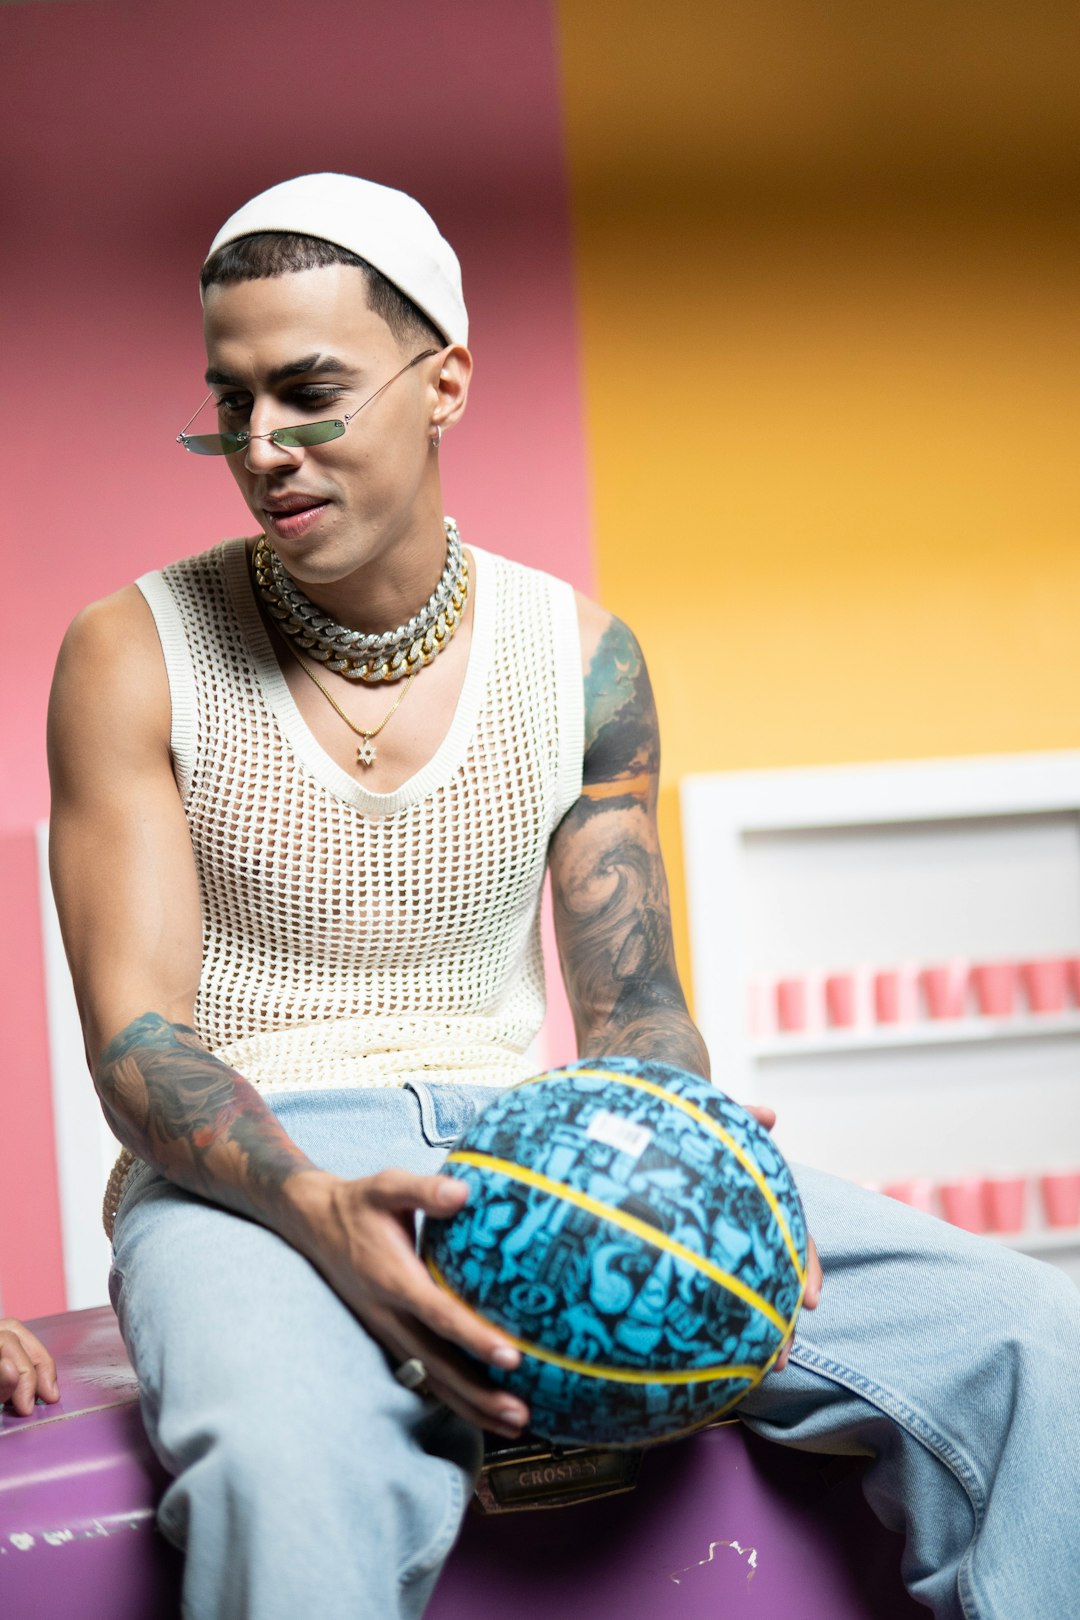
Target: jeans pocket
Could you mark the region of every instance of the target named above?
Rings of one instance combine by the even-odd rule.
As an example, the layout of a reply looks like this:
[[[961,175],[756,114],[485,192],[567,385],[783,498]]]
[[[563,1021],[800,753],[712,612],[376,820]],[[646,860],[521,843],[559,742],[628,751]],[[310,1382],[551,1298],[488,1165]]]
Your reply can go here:
[[[404,1083],[404,1088],[416,1097],[419,1107],[422,1133],[427,1143],[434,1147],[451,1147],[473,1122],[477,1114],[477,1108],[471,1097],[460,1088],[452,1085],[432,1085],[410,1080]]]

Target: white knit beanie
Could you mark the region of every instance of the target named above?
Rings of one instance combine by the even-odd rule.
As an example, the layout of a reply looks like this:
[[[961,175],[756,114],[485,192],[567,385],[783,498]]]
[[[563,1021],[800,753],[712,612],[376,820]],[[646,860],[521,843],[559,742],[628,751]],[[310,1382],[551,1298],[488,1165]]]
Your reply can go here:
[[[280,183],[254,197],[231,216],[212,241],[207,259],[228,242],[259,232],[290,232],[323,239],[351,251],[376,268],[417,306],[450,342],[467,344],[468,324],[458,259],[424,208],[406,193],[345,174],[323,173],[294,178]]]

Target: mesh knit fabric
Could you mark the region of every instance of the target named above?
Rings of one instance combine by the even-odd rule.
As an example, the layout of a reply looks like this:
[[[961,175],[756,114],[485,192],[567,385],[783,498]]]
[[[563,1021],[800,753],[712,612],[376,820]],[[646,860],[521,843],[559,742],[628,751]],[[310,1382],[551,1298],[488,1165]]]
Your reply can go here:
[[[392,794],[373,793],[341,769],[318,745],[295,706],[254,603],[243,540],[234,540],[138,581],[159,626],[173,704],[173,756],[197,863],[203,911],[203,963],[195,1013],[196,1030],[214,1053],[264,1090],[401,1084],[410,1078],[504,1085],[524,1077],[523,1059],[545,1011],[539,901],[550,835],[582,788],[583,695],[576,611],[572,588],[550,576],[477,550],[473,634],[465,682],[449,732],[433,758]]]

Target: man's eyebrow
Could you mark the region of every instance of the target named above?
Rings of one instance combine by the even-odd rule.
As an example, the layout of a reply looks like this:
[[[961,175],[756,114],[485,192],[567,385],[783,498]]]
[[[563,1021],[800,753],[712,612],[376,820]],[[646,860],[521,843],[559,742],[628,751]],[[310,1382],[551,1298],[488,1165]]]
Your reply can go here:
[[[344,361],[332,355],[321,356],[317,352],[274,369],[266,375],[269,385],[275,385],[301,375],[321,376],[326,375],[353,376],[353,371]],[[244,387],[244,381],[210,366],[204,375],[208,386]]]

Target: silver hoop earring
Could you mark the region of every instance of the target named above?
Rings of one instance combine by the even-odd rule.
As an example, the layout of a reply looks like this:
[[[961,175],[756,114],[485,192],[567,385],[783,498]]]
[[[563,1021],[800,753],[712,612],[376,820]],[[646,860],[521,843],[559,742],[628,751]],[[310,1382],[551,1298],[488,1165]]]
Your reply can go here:
[[[434,424],[430,440],[431,445],[435,450],[439,450],[443,434],[443,430],[441,424]]]

